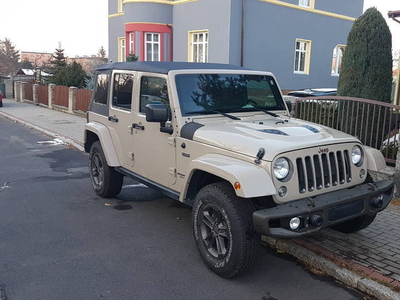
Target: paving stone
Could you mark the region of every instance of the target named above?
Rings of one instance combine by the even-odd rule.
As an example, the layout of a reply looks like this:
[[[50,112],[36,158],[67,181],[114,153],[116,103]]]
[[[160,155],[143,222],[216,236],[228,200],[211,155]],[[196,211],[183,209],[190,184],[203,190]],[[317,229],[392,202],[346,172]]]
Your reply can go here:
[[[395,273],[399,273],[399,269],[395,267],[389,266],[388,266],[384,268],[390,271]]]
[[[400,274],[392,274],[394,275],[390,276],[396,280],[400,281]]]
[[[388,277],[393,278],[391,275],[394,274],[391,271],[385,268],[376,267],[374,266],[375,271],[376,271]]]

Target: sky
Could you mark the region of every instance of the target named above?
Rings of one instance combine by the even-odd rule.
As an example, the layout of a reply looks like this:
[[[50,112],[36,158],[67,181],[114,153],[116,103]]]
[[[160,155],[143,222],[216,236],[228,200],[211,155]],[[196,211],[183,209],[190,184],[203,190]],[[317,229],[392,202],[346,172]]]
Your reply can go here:
[[[60,41],[65,54],[70,57],[97,54],[101,46],[105,48],[108,54],[108,0],[71,0],[65,1],[43,0],[1,0],[0,29],[0,39],[9,38],[18,50],[24,51],[53,53]],[[364,0],[364,9],[374,6],[378,8],[386,19],[394,38],[393,45],[394,50],[400,50],[400,24],[387,18],[387,11],[392,10],[400,10],[400,0]]]
[[[370,7],[376,7],[380,11],[387,22],[388,25],[392,34],[392,49],[395,51],[400,50],[400,24],[389,18],[387,16],[388,11],[395,11],[400,10],[400,0],[364,0],[364,11]]]
[[[108,0],[71,0],[65,1],[43,0],[0,0],[1,5],[0,24],[0,39],[9,38],[16,47],[17,50],[33,52],[44,52],[53,53],[60,41],[65,54],[70,57],[97,54],[102,45],[107,51],[108,45]]]

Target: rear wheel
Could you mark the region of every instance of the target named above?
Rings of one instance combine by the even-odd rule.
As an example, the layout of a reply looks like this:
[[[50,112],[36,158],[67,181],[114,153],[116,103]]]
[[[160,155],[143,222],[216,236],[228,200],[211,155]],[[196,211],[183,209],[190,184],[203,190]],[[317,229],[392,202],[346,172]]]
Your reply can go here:
[[[261,241],[260,235],[255,232],[253,227],[252,216],[254,209],[253,203],[249,200],[237,197],[230,184],[221,182],[208,185],[201,189],[196,197],[193,212],[193,219],[194,235],[196,244],[202,259],[206,266],[221,277],[230,278],[235,276],[249,269],[256,260]]]
[[[123,181],[123,175],[117,172],[113,167],[109,167],[106,160],[104,153],[101,146],[100,142],[96,141],[92,145],[89,156],[89,171],[92,185],[96,193],[100,196],[106,198],[115,196],[121,192]]]
[[[376,216],[376,214],[372,215],[366,215],[355,218],[344,222],[337,225],[332,226],[332,228],[340,232],[347,233],[353,233],[361,230],[364,229],[370,225],[374,220]]]

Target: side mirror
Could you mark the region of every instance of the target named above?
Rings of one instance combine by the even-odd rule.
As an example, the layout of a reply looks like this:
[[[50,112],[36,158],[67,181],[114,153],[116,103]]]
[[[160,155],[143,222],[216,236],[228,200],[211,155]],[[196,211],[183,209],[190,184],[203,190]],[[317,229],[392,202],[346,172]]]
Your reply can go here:
[[[148,104],[147,104],[145,109],[146,115],[146,121],[149,122],[156,122],[165,123],[169,118],[169,113],[168,109],[164,103],[160,102],[152,102]]]
[[[291,111],[292,113],[292,102],[290,100],[286,99],[285,102],[290,113]]]
[[[168,120],[171,120],[171,115],[170,111],[167,107],[166,105],[161,102],[152,102],[146,105],[146,121],[149,122],[160,122],[160,131],[166,133],[172,134],[173,132],[173,127],[166,127],[165,124]]]

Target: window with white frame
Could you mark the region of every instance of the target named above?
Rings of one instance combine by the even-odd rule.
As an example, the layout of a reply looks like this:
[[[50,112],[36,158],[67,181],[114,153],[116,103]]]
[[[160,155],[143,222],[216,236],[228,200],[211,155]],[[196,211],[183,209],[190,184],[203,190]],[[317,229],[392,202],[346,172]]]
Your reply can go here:
[[[314,0],[299,0],[299,6],[309,8],[313,8],[314,4]]]
[[[305,74],[309,74],[310,61],[311,45],[311,41],[308,40],[296,39],[295,51],[294,72],[294,73]]]
[[[121,62],[125,62],[126,60],[126,39],[124,38],[119,38],[118,41],[119,39],[118,49],[119,47],[118,56],[118,61]]]
[[[190,50],[189,61],[194,62],[200,62],[204,63],[208,62],[208,31],[203,31],[201,32],[190,32]]]
[[[145,60],[148,61],[160,61],[160,34],[158,33],[145,33]]]
[[[338,45],[334,48],[333,52],[332,65],[332,69],[331,71],[332,75],[339,75],[340,73],[342,62],[342,60],[345,49],[346,46],[342,45]]]
[[[129,53],[135,53],[134,44],[134,34],[132,31],[129,35]]]

